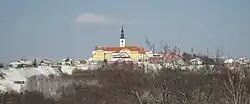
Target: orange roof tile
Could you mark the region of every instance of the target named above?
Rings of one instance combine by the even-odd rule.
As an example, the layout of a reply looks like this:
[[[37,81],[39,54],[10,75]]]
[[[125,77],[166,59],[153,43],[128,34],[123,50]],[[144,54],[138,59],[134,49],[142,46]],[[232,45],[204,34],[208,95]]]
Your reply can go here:
[[[131,51],[139,51],[141,53],[145,53],[145,51],[143,47],[133,46],[127,46],[123,47],[102,47],[96,48],[96,50],[100,50],[107,51],[119,52],[124,49],[127,49]]]

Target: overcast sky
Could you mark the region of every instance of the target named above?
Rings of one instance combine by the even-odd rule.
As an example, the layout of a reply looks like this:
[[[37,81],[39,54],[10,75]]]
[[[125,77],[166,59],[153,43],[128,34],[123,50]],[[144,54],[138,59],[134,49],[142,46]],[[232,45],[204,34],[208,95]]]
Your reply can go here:
[[[173,46],[176,45],[183,51],[190,52],[190,48],[194,48],[195,52],[206,53],[207,47],[210,53],[215,54],[217,48],[222,47],[226,56],[228,51],[232,56],[246,56],[250,57],[250,0],[0,0],[0,62],[4,62],[24,58],[47,58],[60,59],[66,57],[73,57],[77,59],[81,59],[90,57],[95,46],[119,46],[120,28],[124,23],[125,35],[128,45],[132,45],[145,46],[145,36],[158,43],[163,40]]]

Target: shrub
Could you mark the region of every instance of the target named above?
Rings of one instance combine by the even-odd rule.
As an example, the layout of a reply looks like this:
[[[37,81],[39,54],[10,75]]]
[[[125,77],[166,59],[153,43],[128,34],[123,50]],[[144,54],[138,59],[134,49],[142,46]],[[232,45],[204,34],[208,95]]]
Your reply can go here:
[[[56,104],[56,101],[52,100],[54,99],[45,98],[44,95],[38,92],[29,92],[19,93],[12,91],[10,92],[3,93],[0,95],[1,101],[0,99],[0,104]]]
[[[0,63],[0,68],[4,68],[4,64],[2,63]]]
[[[223,69],[222,73],[216,73],[207,75],[203,73],[196,73],[188,72],[177,70],[163,70],[156,76],[152,78],[150,74],[146,74],[139,71],[117,70],[113,69],[113,70],[81,71],[77,72],[80,76],[70,76],[72,75],[58,77],[54,76],[50,76],[48,80],[60,80],[63,86],[59,86],[60,97],[56,99],[49,98],[38,92],[32,91],[21,94],[16,93],[6,94],[13,97],[1,97],[3,101],[8,102],[13,101],[9,104],[20,104],[19,102],[27,104],[39,103],[42,104],[83,104],[104,104],[102,103],[111,104],[182,104],[248,104],[250,99],[249,95],[250,89],[249,85],[250,81],[248,75],[243,71],[237,72],[233,72]],[[47,83],[52,83],[56,86],[55,82],[49,82]],[[42,83],[46,85],[46,82]]]

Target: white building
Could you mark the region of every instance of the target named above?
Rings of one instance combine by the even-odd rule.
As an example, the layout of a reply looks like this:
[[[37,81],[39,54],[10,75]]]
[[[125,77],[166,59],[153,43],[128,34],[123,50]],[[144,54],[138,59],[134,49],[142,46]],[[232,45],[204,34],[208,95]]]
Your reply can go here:
[[[74,64],[75,60],[76,59],[65,58],[67,59],[62,59],[59,63],[62,65],[67,65],[72,66]]]
[[[240,58],[237,60],[235,61],[240,64],[244,64],[244,65],[249,63],[250,61],[248,59],[244,57],[245,58]]]
[[[191,65],[202,65],[203,63],[203,61],[199,58],[194,58],[196,59],[192,59],[189,61],[193,64]]]
[[[125,52],[121,52],[119,53],[112,53],[111,56],[111,61],[116,61],[120,60],[121,62],[121,60],[128,61],[132,61],[132,60],[129,55]]]
[[[21,67],[32,66],[32,62],[27,60],[17,60],[19,61],[15,61],[8,64],[8,67],[15,68]]]
[[[224,64],[233,64],[234,60],[232,59],[226,59],[224,62]]]
[[[40,65],[45,66],[50,66],[55,64],[55,61],[54,61],[50,59],[43,59],[45,60],[41,60]]]

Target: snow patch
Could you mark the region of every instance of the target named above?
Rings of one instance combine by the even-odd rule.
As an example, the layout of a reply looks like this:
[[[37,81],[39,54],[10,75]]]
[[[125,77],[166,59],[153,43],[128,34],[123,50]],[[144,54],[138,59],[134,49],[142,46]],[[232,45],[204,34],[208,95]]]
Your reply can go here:
[[[71,75],[73,71],[76,67],[69,66],[63,65],[62,67],[61,65],[61,70],[63,73]]]

